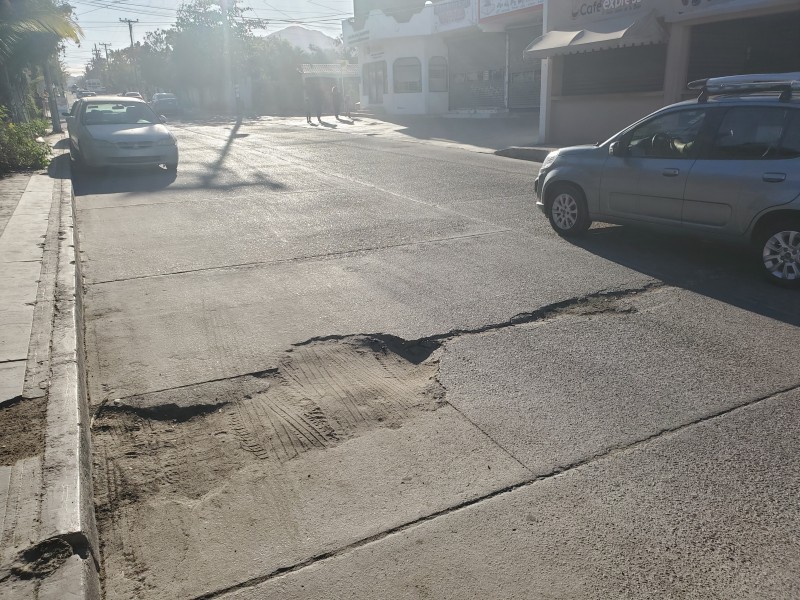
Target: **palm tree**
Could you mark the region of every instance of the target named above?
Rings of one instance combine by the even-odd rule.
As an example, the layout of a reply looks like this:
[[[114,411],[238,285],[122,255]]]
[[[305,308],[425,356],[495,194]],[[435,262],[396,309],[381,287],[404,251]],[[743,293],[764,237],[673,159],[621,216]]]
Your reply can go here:
[[[20,96],[20,81],[26,81],[25,69],[36,67],[51,59],[61,42],[68,40],[78,42],[83,32],[72,17],[72,7],[57,0],[0,0],[0,96],[10,100],[13,120],[25,120],[26,116]]]

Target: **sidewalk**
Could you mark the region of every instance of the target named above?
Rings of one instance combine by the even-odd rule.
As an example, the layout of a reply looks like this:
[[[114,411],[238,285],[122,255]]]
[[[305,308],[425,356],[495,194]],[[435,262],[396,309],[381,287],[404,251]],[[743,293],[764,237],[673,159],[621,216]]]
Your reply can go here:
[[[76,267],[72,221],[72,196],[68,155],[63,152],[64,142],[59,135],[48,138],[56,147],[49,170],[0,178],[0,410],[0,600],[99,598],[96,541],[92,504],[87,419],[82,386],[79,305],[76,295]]]
[[[338,132],[374,137],[392,138],[409,142],[427,143],[495,154],[506,157],[539,162],[554,148],[537,145],[539,118],[538,110],[506,113],[449,113],[445,115],[411,115],[407,116],[354,112],[351,119],[343,117],[338,121],[331,115],[323,115],[321,125],[313,117],[311,125],[307,124],[304,116],[288,117],[263,116],[254,118],[253,122],[279,124],[317,129],[321,131],[334,130]]]

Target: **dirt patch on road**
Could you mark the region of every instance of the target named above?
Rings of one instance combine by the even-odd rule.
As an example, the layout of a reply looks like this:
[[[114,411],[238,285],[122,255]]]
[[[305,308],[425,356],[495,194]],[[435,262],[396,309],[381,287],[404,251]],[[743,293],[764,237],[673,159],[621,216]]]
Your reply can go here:
[[[22,459],[40,454],[44,451],[44,430],[46,423],[46,398],[28,399],[19,398],[6,403],[0,406],[0,465],[7,466],[12,465]]]
[[[407,420],[425,411],[434,411],[443,404],[444,392],[436,377],[438,371],[437,344],[408,344],[388,336],[358,336],[315,341],[290,349],[274,370],[104,403],[93,419],[95,498],[106,572],[122,570],[131,586],[126,597],[145,597],[148,591],[147,570],[135,541],[137,511],[149,502],[168,500],[190,504],[221,488],[232,475],[244,469],[269,471],[307,452],[323,451],[376,428],[399,428]]]

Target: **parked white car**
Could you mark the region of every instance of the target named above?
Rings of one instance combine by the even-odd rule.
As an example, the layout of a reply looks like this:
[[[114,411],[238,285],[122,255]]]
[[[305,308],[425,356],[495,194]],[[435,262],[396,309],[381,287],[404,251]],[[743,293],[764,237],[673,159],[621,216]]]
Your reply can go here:
[[[148,166],[164,165],[168,170],[176,171],[178,163],[178,149],[175,137],[164,124],[164,119],[155,113],[146,102],[137,98],[108,96],[98,96],[79,99],[66,115],[70,142],[70,156],[77,167]]]

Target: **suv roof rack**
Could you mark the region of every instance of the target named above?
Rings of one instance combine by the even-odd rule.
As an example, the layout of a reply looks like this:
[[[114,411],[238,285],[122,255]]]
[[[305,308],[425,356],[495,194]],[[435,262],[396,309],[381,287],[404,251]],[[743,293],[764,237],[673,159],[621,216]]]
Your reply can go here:
[[[779,101],[785,102],[791,100],[793,91],[800,91],[800,71],[790,73],[760,74],[739,75],[703,79],[690,82],[688,88],[694,90],[702,90],[697,100],[701,103],[705,103],[710,95],[743,94],[765,92],[780,92]]]

